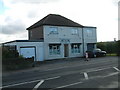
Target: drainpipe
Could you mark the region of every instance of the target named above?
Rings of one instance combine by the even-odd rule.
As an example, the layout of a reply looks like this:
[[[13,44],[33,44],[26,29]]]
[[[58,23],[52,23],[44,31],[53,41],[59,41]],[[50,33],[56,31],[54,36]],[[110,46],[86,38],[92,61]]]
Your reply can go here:
[[[82,37],[83,49],[83,57],[84,55],[84,30],[83,32],[84,25],[82,28]]]

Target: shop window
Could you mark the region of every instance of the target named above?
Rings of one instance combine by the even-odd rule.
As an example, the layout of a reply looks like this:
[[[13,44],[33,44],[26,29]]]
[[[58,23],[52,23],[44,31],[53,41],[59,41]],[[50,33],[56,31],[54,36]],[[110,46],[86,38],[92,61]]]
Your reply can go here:
[[[80,44],[78,43],[76,44],[71,44],[71,53],[80,53]]]
[[[49,54],[52,55],[59,55],[60,53],[60,44],[49,44]]]

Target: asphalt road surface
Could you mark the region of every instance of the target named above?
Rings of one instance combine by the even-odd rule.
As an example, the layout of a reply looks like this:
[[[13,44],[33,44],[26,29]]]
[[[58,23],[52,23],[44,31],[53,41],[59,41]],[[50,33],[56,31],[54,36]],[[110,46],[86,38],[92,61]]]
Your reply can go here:
[[[3,86],[1,87],[3,90],[5,89],[12,88],[16,89],[19,88],[23,89],[24,88],[31,90],[40,90],[42,89],[55,90],[63,88],[99,88],[97,89],[105,88],[109,88],[107,89],[113,88],[111,89],[115,88],[117,89],[119,85],[119,80],[118,80],[120,72],[120,70],[118,64],[118,57],[102,57],[98,58],[93,58],[88,61],[84,61],[84,59],[82,58],[75,58],[60,60],[56,61],[52,61],[45,63],[40,66],[30,70],[18,71],[14,73],[3,74],[3,83],[2,81]]]

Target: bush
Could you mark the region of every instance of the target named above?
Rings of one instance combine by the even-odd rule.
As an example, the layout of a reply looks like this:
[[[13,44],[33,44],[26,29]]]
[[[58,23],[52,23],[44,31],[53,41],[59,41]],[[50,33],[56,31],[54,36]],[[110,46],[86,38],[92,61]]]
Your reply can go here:
[[[33,62],[31,61],[26,60],[23,58],[7,58],[2,60],[4,61],[2,62],[3,64],[3,69],[6,70],[12,70],[23,69],[29,67],[30,67]]]
[[[117,55],[120,56],[120,40],[118,41],[117,42]]]
[[[117,54],[118,52],[118,41],[114,42],[101,42],[97,43],[97,48],[99,48],[106,51],[108,54]]]
[[[3,47],[2,50],[2,61],[3,71],[15,70],[27,68],[31,66],[33,65],[31,64],[35,61],[31,59],[32,60],[28,60],[24,58],[21,56],[19,56],[18,52],[15,50],[11,50],[7,47]]]

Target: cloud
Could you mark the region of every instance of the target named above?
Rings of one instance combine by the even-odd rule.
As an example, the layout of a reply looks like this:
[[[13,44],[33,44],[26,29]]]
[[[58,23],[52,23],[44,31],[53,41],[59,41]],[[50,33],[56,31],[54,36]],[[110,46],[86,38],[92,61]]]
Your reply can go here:
[[[1,40],[0,38],[0,43],[9,42],[9,41],[18,40],[27,40],[28,39],[27,35],[27,31],[19,34],[11,35],[8,34],[4,35],[5,34],[0,34]]]
[[[12,1],[10,2],[15,4],[18,3],[30,3],[34,4],[45,3],[56,2],[60,0],[9,0]]]
[[[21,32],[24,32],[25,30],[25,25],[22,21],[18,19],[14,21],[11,21],[11,19],[7,19],[9,20],[6,20],[6,23],[8,24],[2,25],[0,27],[2,27],[2,30],[0,32],[2,34],[17,34]],[[8,16],[8,18],[9,18],[9,17]]]
[[[112,2],[115,6],[119,6],[118,5],[120,2],[120,0],[112,0]]]
[[[29,18],[33,18],[37,16],[37,12],[35,10],[31,10],[33,11],[28,12],[27,17]]]
[[[59,14],[64,16],[74,21],[84,25],[95,26],[97,27],[98,37],[98,41],[104,40],[103,41],[111,40],[115,37],[117,37],[117,33],[115,32],[119,29],[117,29],[117,25],[118,21],[116,19],[115,21],[112,19],[117,18],[118,7],[115,5],[117,5],[119,0],[2,0],[5,7],[6,7],[9,9],[5,9],[3,13],[0,15],[0,33],[2,33],[2,36],[0,35],[0,38],[4,38],[2,37],[5,36],[10,36],[9,38],[5,37],[7,39],[3,41],[16,39],[24,37],[28,38],[27,37],[28,33],[26,33],[27,32],[25,29],[36,22],[37,21],[41,19],[45,16],[50,13]],[[106,33],[108,33],[109,31],[109,34],[106,38]],[[22,36],[24,32],[27,34],[23,36]],[[101,6],[102,4],[102,8]],[[2,26],[2,30],[1,28]],[[104,35],[103,33],[104,31]],[[102,34],[102,38],[101,36]]]

